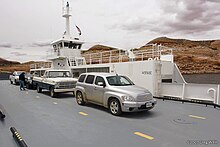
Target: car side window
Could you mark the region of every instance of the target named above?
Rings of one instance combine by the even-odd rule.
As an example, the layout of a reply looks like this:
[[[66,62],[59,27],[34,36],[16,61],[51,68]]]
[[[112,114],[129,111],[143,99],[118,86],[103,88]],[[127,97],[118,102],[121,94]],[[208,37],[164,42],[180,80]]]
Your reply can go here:
[[[93,84],[94,78],[96,76],[92,75],[88,75],[86,79],[85,83],[92,84]]]
[[[98,85],[99,82],[103,82],[101,83],[105,84],[105,82],[103,78],[99,76],[97,76],[95,81],[95,85]]]
[[[78,81],[79,82],[83,82],[86,76],[87,75],[81,75]]]

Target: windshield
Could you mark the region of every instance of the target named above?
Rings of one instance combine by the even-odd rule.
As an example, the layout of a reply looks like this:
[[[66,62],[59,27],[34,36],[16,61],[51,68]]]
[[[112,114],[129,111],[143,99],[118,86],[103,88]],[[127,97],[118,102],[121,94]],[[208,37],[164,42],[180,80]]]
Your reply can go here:
[[[50,71],[49,74],[49,78],[53,78],[62,77],[71,77],[71,73],[68,71]]]
[[[107,77],[107,82],[108,80],[109,85],[114,86],[123,86],[134,85],[134,83],[128,78],[124,76],[109,76],[111,77]]]

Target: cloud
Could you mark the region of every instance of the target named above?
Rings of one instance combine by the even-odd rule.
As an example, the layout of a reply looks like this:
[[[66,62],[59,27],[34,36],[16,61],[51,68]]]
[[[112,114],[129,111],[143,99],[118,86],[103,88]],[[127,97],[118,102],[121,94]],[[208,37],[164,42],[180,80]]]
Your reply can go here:
[[[30,45],[28,46],[33,47],[46,47],[51,46],[50,43],[52,42],[48,41],[43,41],[39,42],[34,42]]]
[[[9,53],[16,56],[27,56],[27,54],[26,53],[14,52]]]
[[[204,33],[218,28],[220,24],[220,20],[218,18],[220,14],[220,8],[219,10],[220,2],[220,1],[214,0],[175,0],[171,3],[162,3],[161,7],[165,15],[164,21],[160,24],[160,28],[158,27],[152,28],[152,31],[156,31],[160,33],[178,32],[181,33],[185,34],[198,33]]]
[[[13,47],[12,46],[12,44],[7,42],[2,42],[1,44],[0,42],[0,47],[9,48]]]
[[[160,15],[154,14],[149,14],[153,16],[146,15],[130,17],[127,21],[123,21],[116,25],[116,28],[118,28],[128,32],[138,32],[149,31],[160,34],[170,34],[174,33],[178,34],[192,34],[190,33],[196,34],[207,33],[208,31],[212,31],[219,28],[220,24],[220,18],[219,20],[220,12],[220,1],[218,0],[175,0],[167,2],[167,0],[160,0],[157,7],[161,10],[157,12]]]

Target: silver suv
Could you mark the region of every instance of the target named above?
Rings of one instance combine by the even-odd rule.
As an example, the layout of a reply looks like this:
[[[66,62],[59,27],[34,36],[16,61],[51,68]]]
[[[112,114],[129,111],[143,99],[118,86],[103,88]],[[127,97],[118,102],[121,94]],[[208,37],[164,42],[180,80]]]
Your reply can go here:
[[[119,115],[123,112],[129,112],[145,110],[149,110],[153,108],[154,107],[156,103],[156,99],[154,99],[152,95],[147,89],[140,87],[136,86],[130,79],[125,76],[117,75],[118,74],[104,73],[83,73],[85,74],[81,74],[77,82],[75,90],[76,100],[76,101],[79,105],[83,105],[87,102],[89,102],[97,104],[105,107],[110,109],[110,112],[114,115]]]

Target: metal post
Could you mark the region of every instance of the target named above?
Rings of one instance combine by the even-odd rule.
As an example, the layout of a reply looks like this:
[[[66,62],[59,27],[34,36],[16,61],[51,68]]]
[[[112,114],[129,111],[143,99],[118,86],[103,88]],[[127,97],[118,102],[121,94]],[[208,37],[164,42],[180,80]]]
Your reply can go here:
[[[217,98],[216,104],[220,105],[220,85],[218,85],[217,92],[217,97],[216,100]]]
[[[187,84],[183,83],[182,95],[181,99],[184,100],[185,94],[185,85]]]

